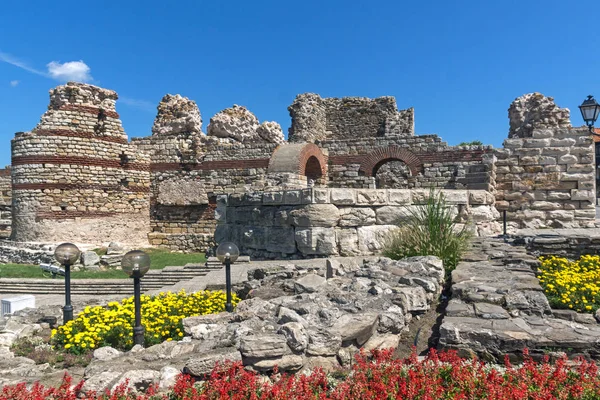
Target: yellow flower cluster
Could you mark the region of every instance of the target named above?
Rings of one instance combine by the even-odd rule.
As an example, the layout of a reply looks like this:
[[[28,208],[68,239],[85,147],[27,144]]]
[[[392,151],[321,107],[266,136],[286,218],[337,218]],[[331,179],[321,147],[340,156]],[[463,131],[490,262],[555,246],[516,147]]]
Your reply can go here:
[[[135,317],[134,298],[130,297],[119,302],[111,302],[105,307],[101,306],[87,307],[73,320],[68,322],[52,332],[52,343],[56,346],[76,354],[80,354],[95,348],[108,345],[118,349],[127,350],[133,346],[133,328]],[[183,290],[177,293],[166,292],[152,297],[145,295],[141,296],[141,312],[142,324],[145,329],[145,345],[151,345],[180,338],[184,335],[183,330],[182,319],[187,317],[221,312],[225,310],[226,296],[223,291],[200,291],[188,295]],[[234,306],[241,300],[233,293],[232,302]]]
[[[552,306],[558,308],[567,308],[575,310],[579,312],[585,312],[589,313],[594,312],[600,307],[600,256],[594,256],[586,255],[575,261],[569,261],[568,259],[554,256],[541,258],[541,265],[538,277],[541,284]]]

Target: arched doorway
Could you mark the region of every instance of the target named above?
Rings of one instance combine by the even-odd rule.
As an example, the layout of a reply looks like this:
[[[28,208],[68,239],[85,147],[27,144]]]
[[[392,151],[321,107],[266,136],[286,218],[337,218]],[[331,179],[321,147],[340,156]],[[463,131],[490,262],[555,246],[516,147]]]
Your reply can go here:
[[[401,189],[413,188],[415,182],[410,168],[404,161],[397,159],[386,159],[378,163],[373,170],[373,175],[375,178],[376,188]]]
[[[318,158],[314,156],[310,156],[307,161],[305,167],[305,175],[308,181],[312,181],[316,184],[321,183],[320,181],[323,175],[323,169],[320,162]]]

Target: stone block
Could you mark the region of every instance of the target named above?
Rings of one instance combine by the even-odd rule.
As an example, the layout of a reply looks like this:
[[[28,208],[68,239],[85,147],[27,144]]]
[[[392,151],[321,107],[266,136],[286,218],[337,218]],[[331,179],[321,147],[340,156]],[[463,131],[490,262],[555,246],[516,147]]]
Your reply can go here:
[[[594,166],[590,164],[572,164],[567,166],[567,172],[570,173],[576,173],[589,174],[591,175],[594,171]]]
[[[383,205],[387,204],[387,195],[386,190],[380,189],[363,189],[357,191],[357,204],[366,205]]]
[[[534,210],[545,210],[549,211],[554,210],[558,210],[562,208],[561,204],[560,203],[544,201],[536,201],[531,204],[531,208]]]
[[[180,206],[195,205],[201,205],[208,204],[208,197],[206,192],[204,183],[199,181],[184,181],[166,180],[158,183],[158,190],[157,203],[164,205],[176,205]]]
[[[593,191],[594,190],[584,190],[572,189],[570,195],[570,199],[576,201],[595,201],[595,195]]]
[[[279,205],[283,203],[284,197],[284,192],[280,191],[274,191],[270,192],[264,192],[263,195],[263,204],[268,205]]]
[[[282,227],[271,227],[267,230],[268,238],[266,245],[266,250],[273,253],[294,254],[296,251],[295,235],[294,228],[287,226]]]
[[[561,164],[576,164],[578,161],[578,157],[574,155],[570,154],[563,154],[565,155],[561,155],[558,159],[558,163]]]
[[[557,161],[555,157],[551,156],[540,156],[539,159],[539,164],[542,165],[556,165],[557,163]]]
[[[493,194],[487,191],[483,190],[472,190],[468,192],[469,204],[474,205],[489,204],[493,204],[494,200]]]
[[[543,146],[546,147],[572,147],[576,144],[576,140],[572,138],[564,138],[560,139],[556,138],[550,138],[549,141],[548,146]]]
[[[306,188],[308,189],[302,189],[301,192],[301,204],[309,204],[313,203],[313,194],[312,189]]]
[[[286,338],[282,335],[272,334],[260,334],[262,335],[250,336],[243,336],[240,341],[240,352],[243,357],[260,358],[279,357],[290,352],[286,342]]]
[[[352,189],[333,188],[330,189],[331,203],[337,205],[352,205],[356,204],[356,190]]]
[[[541,139],[533,138],[531,139],[524,139],[523,142],[522,147],[525,148],[541,148],[548,147],[550,144],[550,139],[543,138]]]
[[[323,188],[313,188],[313,199],[314,203],[321,204],[330,202],[329,196],[329,189]]]
[[[356,228],[336,228],[335,231],[336,242],[341,256],[352,256],[359,255],[362,253],[358,248],[358,236]]]
[[[596,210],[594,209],[585,209],[583,210],[574,210],[574,214],[575,218],[582,219],[595,219],[596,217]]]
[[[338,225],[342,227],[353,227],[358,226],[373,225],[376,223],[375,212],[372,208],[368,207],[344,207],[340,209],[340,217]]]
[[[290,217],[289,224],[299,227],[335,227],[340,219],[340,210],[334,204],[310,204],[295,209],[290,212]]]
[[[393,205],[407,205],[411,204],[412,200],[411,195],[411,191],[408,189],[388,189],[388,204]]]
[[[467,190],[442,190],[443,196],[445,197],[447,204],[468,204],[469,195]]]
[[[391,232],[398,228],[394,225],[378,225],[374,226],[357,227],[358,243],[358,248],[361,254],[371,254],[380,252]]]
[[[295,228],[295,239],[298,250],[305,255],[316,255],[323,256],[338,255],[338,253],[335,238],[335,228],[317,227],[310,228]]]
[[[281,204],[292,205],[301,204],[302,194],[301,190],[288,190],[284,191],[283,203]]]
[[[556,210],[554,211],[549,211],[547,215],[547,219],[552,220],[570,221],[574,219],[574,211],[572,210]]]
[[[267,242],[269,241],[269,237],[267,235],[268,228],[264,227],[256,226],[240,226],[239,229],[241,229],[241,243],[242,247],[261,250],[266,248]]]
[[[546,138],[550,138],[554,136],[553,130],[549,129],[534,129],[532,133],[532,137],[535,139]]]
[[[546,199],[551,201],[554,200],[570,200],[572,195],[572,193],[571,195],[572,190],[570,191],[549,191],[547,194]],[[536,200],[542,200],[544,199],[538,198],[536,196]]]
[[[378,225],[396,225],[406,221],[411,218],[412,214],[419,206],[384,206],[376,209],[376,221]]]
[[[494,206],[484,205],[473,205],[469,210],[469,215],[473,221],[478,222],[485,222],[492,221],[496,220],[500,218],[500,214]]]

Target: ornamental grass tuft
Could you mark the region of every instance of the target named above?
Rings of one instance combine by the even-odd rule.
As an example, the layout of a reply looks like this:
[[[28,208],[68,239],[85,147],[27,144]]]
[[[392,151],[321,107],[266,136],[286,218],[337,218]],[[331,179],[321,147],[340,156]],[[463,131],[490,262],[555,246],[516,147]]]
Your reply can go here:
[[[120,302],[111,302],[105,307],[101,306],[87,307],[73,320],[52,331],[51,343],[57,348],[76,354],[81,354],[99,347],[108,346],[127,351],[133,347],[133,324],[135,315],[134,304],[134,298],[130,297]],[[187,294],[183,290],[177,293],[166,292],[155,296],[141,295],[141,306],[142,324],[145,328],[145,345],[152,345],[172,340],[177,340],[184,336],[182,320],[187,317],[216,313],[225,311],[226,295],[221,291],[203,291]],[[234,293],[231,300],[234,306],[238,304],[240,300]]]
[[[453,208],[447,202],[444,195],[440,190],[437,194],[432,188],[425,203],[414,207],[406,208],[407,222],[399,224],[397,229],[390,233],[384,245],[383,255],[396,260],[408,257],[433,255],[442,259],[446,272],[451,272],[456,266],[467,249],[473,234],[468,224],[460,226],[455,222],[456,216]]]
[[[570,261],[566,258],[553,256],[547,257],[541,257],[541,265],[539,269],[538,276],[540,283],[543,288],[550,303],[555,308],[561,308],[572,309],[579,312],[590,313],[594,312],[600,308],[600,256],[585,255],[574,261]]]

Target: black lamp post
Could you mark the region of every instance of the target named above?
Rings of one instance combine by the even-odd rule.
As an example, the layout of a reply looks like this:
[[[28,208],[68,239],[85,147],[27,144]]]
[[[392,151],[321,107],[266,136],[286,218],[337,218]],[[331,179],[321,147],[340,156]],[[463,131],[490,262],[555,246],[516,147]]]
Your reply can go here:
[[[54,254],[56,260],[64,267],[65,273],[65,305],[63,308],[63,324],[73,319],[73,307],[71,304],[70,270],[71,265],[75,264],[79,259],[81,253],[77,246],[71,243],[63,243],[56,248]]]
[[[216,255],[220,262],[225,263],[226,275],[226,312],[232,312],[233,310],[231,291],[231,264],[235,262],[239,255],[239,249],[234,243],[230,242],[222,242],[218,247],[216,251]]]
[[[583,119],[588,127],[591,133],[595,135],[597,134],[593,130],[594,124],[600,114],[600,104],[594,99],[592,95],[588,95],[587,99],[579,106]]]
[[[147,253],[139,250],[134,250],[125,254],[121,263],[123,271],[134,279],[134,294],[135,316],[135,323],[133,328],[134,344],[138,344],[144,346],[144,328],[141,323],[140,280],[148,271],[150,267],[150,259]]]

